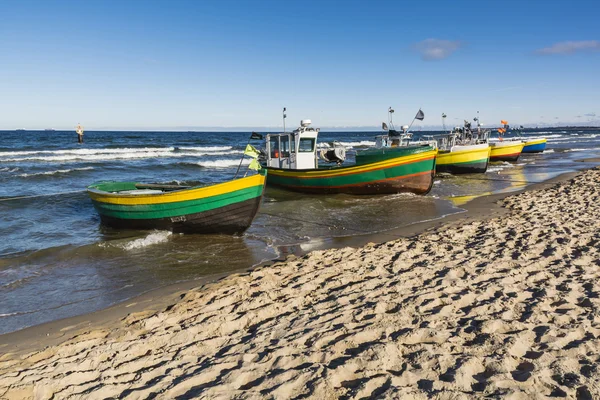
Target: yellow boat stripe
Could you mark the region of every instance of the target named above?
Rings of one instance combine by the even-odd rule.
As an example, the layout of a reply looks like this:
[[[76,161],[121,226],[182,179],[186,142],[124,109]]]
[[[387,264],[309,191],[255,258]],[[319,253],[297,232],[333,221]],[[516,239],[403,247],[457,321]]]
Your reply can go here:
[[[527,146],[539,144],[546,143],[548,139],[544,138],[543,139],[539,139],[528,141],[525,144],[525,146]]]
[[[264,175],[258,174],[252,176],[233,180],[231,181],[205,187],[196,188],[157,194],[140,195],[130,194],[109,193],[93,189],[88,189],[88,193],[93,200],[111,204],[128,205],[160,204],[178,202],[210,197],[220,195],[255,186],[264,185],[265,179]]]
[[[513,144],[505,146],[492,146],[491,151],[491,155],[492,157],[504,155],[508,155],[517,154],[521,152],[525,144],[524,143],[520,143],[518,144]]]
[[[364,165],[355,166],[340,168],[334,168],[330,170],[284,170],[273,168],[268,170],[279,176],[287,176],[299,178],[320,178],[360,173],[397,166],[430,159],[436,156],[438,150],[433,150],[426,152],[409,156],[402,156],[401,162],[398,162],[398,158]]]
[[[465,150],[450,152],[439,152],[437,156],[436,161],[438,165],[442,165],[460,163],[465,163],[472,162],[489,158],[490,152],[490,148],[489,146],[486,148],[471,150]]]

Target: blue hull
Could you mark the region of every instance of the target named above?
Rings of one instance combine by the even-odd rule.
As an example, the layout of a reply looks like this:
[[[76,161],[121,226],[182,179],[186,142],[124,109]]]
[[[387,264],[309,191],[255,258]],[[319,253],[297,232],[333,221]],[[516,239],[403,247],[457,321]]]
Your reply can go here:
[[[546,143],[540,143],[538,144],[528,145],[523,147],[522,153],[537,153],[545,151]]]

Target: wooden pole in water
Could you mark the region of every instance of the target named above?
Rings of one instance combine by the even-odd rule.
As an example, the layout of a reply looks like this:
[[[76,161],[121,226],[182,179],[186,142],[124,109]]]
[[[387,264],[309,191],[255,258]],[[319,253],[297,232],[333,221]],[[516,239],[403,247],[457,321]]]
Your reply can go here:
[[[82,144],[83,143],[83,139],[84,131],[83,127],[78,123],[77,127],[76,128],[76,132],[78,136],[78,143]]]

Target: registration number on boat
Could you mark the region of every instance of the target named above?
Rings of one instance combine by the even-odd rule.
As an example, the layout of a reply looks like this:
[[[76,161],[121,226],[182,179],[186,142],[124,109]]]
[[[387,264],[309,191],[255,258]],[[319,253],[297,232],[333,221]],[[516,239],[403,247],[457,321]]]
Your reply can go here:
[[[171,217],[171,222],[184,222],[186,221],[186,217],[184,216],[178,216],[176,217]]]

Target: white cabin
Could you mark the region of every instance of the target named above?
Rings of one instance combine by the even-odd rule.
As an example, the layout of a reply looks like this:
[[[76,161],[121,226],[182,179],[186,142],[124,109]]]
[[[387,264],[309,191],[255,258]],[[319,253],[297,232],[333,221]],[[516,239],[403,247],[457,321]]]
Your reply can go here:
[[[319,130],[311,127],[310,128],[311,120],[302,120],[299,127],[291,133],[287,132],[276,134],[266,134],[267,167],[286,169],[314,169],[318,167],[317,146],[316,146]]]

